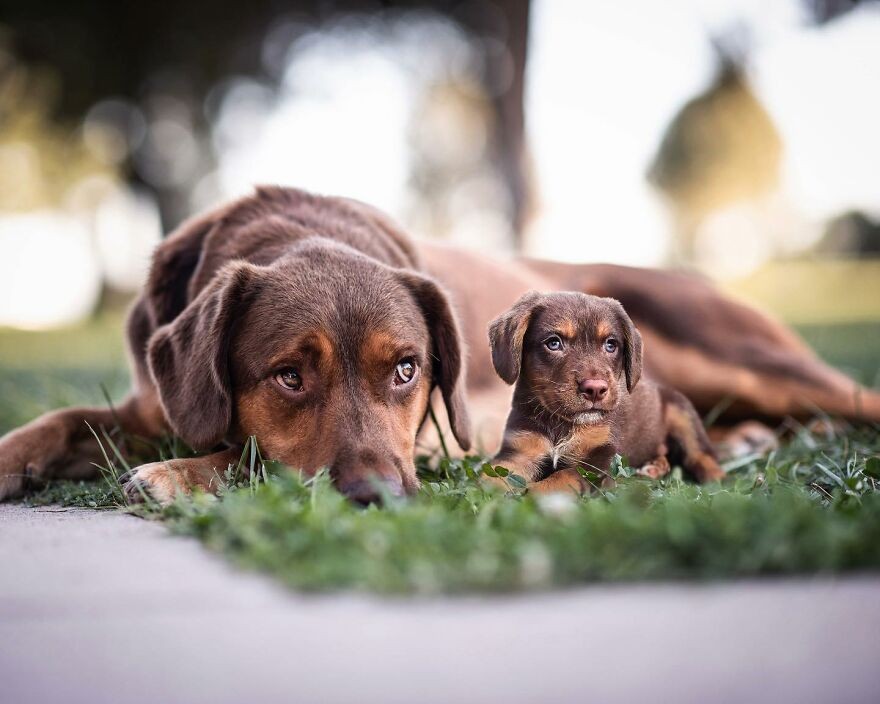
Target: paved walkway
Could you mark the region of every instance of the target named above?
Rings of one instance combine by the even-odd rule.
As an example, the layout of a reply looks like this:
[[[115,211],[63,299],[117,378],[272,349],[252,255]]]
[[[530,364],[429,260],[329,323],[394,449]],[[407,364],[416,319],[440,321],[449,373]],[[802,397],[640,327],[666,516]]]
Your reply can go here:
[[[163,527],[124,514],[0,505],[0,703],[13,704],[36,702],[186,704],[349,702],[418,704],[432,702],[652,702],[775,702],[880,702],[880,578],[831,581],[755,582],[721,586],[652,586],[587,588],[538,596],[423,600],[393,600],[349,595],[312,597],[288,593],[260,577],[238,573],[192,541],[169,536]]]

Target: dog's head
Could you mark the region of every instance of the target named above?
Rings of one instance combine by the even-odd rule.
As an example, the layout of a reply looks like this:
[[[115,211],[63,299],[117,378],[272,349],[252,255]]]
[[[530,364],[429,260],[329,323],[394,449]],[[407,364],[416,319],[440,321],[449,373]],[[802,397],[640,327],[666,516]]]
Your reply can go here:
[[[616,406],[622,394],[632,391],[640,378],[642,366],[642,347],[641,336],[618,301],[572,292],[543,294],[531,291],[519,299],[512,308],[491,323],[489,333],[493,363],[499,376],[508,384],[518,383],[522,396],[553,416],[579,424],[601,423]]]
[[[434,281],[414,272],[387,267],[346,247],[318,241],[263,267],[241,262],[229,263],[176,319],[153,334],[148,350],[149,365],[172,429],[195,448],[209,448],[226,439],[237,443],[254,434],[265,456],[311,473],[326,466],[340,491],[358,501],[375,500],[382,484],[392,495],[412,492],[419,486],[413,462],[415,437],[426,415],[433,387],[441,389],[454,435],[462,449],[469,448],[469,423],[465,407],[463,342],[448,297]]]

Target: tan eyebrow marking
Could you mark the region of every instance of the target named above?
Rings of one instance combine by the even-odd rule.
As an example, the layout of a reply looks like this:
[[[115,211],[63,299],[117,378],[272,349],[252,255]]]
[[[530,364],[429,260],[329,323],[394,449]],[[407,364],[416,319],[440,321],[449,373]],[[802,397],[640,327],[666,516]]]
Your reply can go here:
[[[597,339],[602,340],[608,337],[612,334],[613,330],[612,326],[606,321],[598,321],[600,322],[596,325],[595,332]]]
[[[389,363],[396,360],[393,359],[398,339],[394,334],[388,331],[380,330],[378,331],[367,331],[361,345],[361,353],[368,362],[375,365],[376,364]]]
[[[287,363],[292,359],[304,355],[310,356],[317,362],[322,373],[329,373],[336,365],[336,348],[332,341],[323,331],[318,330],[309,332],[290,342],[277,354],[271,359],[271,366],[275,367]]]
[[[576,335],[577,330],[575,325],[571,320],[566,320],[559,323],[556,328],[561,335],[567,339],[573,339]]]

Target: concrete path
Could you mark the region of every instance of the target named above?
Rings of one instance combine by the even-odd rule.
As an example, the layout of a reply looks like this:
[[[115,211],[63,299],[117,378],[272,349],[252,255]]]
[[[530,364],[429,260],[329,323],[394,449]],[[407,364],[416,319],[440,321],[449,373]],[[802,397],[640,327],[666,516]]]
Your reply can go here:
[[[393,600],[349,595],[312,597],[288,593],[262,578],[237,572],[192,541],[169,536],[163,527],[124,514],[0,505],[0,703],[49,702],[111,704],[372,702],[418,704],[425,702],[676,702],[799,702],[880,702],[880,580],[876,577],[828,581],[754,582],[720,586],[652,586],[587,588],[538,596],[423,600]]]

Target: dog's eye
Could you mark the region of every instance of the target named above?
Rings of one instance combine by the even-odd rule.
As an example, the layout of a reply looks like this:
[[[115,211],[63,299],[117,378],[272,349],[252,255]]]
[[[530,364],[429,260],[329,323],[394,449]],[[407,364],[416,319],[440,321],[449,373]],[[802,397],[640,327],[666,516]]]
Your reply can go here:
[[[605,351],[609,353],[613,353],[617,351],[619,345],[617,341],[612,338],[608,338],[604,343],[603,347],[604,347]]]
[[[414,378],[416,370],[415,360],[408,358],[398,363],[395,369],[395,376],[394,383],[397,385],[407,384]]]
[[[546,348],[552,351],[558,351],[562,349],[563,344],[561,339],[557,336],[552,336],[546,340],[545,340],[544,344]]]
[[[277,383],[286,389],[294,391],[298,391],[302,390],[302,380],[299,374],[293,368],[288,368],[281,371],[274,376]]]

